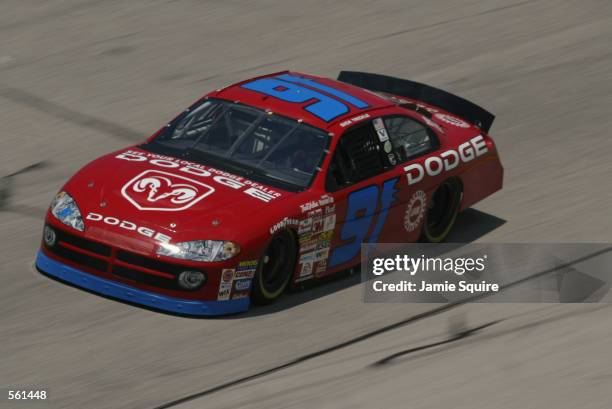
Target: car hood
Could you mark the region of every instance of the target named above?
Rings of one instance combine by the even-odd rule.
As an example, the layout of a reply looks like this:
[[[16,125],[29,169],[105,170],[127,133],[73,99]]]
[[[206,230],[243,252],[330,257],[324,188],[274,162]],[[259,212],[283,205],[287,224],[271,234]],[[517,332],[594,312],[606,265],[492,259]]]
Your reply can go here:
[[[265,220],[264,214],[274,214],[284,210],[274,208],[297,194],[268,186],[212,167],[175,158],[156,154],[135,148],[131,148],[106,155],[92,162],[79,171],[64,187],[74,198],[84,218],[87,235],[104,235],[107,240],[110,231],[142,240],[142,232],[153,233],[151,239],[170,237],[172,242],[199,239],[232,239],[247,229],[259,228],[258,224],[269,227],[270,221]]]

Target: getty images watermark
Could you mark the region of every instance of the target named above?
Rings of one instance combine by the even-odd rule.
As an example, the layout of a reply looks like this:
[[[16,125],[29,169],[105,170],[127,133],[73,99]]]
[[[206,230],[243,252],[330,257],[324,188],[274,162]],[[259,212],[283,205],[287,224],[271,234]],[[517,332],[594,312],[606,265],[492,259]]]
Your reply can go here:
[[[419,272],[424,273],[441,272],[462,276],[466,273],[480,273],[485,271],[487,257],[486,253],[480,257],[427,257],[423,255],[412,257],[405,254],[397,254],[391,258],[379,257],[372,259],[372,274],[378,276],[392,272],[403,272],[412,277]],[[500,288],[500,284],[496,282],[491,283],[484,280],[477,282],[472,282],[465,280],[461,280],[456,283],[448,280],[438,282],[423,279],[416,281],[408,280],[386,283],[382,280],[375,280],[372,285],[375,292],[388,291],[431,292],[445,292],[452,291],[467,292],[471,294],[483,292],[497,292]]]
[[[418,244],[363,244],[362,249],[362,264],[361,268],[365,302],[424,302],[428,303],[465,302],[610,302],[612,297],[609,292],[612,279],[612,244],[599,243],[555,244],[481,244],[463,244],[459,243],[441,244]]]

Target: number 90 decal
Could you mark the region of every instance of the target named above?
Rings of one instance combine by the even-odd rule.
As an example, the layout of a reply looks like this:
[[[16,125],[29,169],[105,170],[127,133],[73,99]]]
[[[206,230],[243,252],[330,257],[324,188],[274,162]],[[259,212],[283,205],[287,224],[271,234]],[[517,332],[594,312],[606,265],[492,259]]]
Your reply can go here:
[[[269,77],[257,79],[240,87],[258,92],[278,99],[286,102],[295,103],[305,103],[309,101],[313,101],[312,103],[304,107],[305,110],[325,121],[328,122],[336,118],[349,112],[349,104],[361,109],[369,107],[367,103],[347,93],[331,87],[318,83],[312,79],[295,76],[287,74],[283,74],[275,77]]]
[[[333,267],[350,261],[359,254],[363,242],[375,243],[378,239],[387,217],[389,208],[396,200],[395,193],[399,192],[395,186],[399,179],[398,177],[385,181],[381,193],[378,185],[371,185],[351,193],[348,197],[347,211],[340,236],[341,240],[349,243],[342,244],[334,248],[328,266]],[[365,238],[373,224],[374,226],[368,239]],[[376,211],[380,201],[380,210],[376,218]]]

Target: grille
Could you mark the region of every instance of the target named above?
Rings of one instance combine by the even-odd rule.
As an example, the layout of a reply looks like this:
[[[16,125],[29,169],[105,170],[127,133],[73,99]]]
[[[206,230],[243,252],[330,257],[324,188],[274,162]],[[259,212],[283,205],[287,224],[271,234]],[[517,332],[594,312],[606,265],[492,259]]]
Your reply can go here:
[[[178,276],[185,268],[175,264],[167,263],[129,252],[118,250],[116,256],[117,259],[130,264],[137,265],[144,267],[148,269],[168,273],[173,275]]]
[[[94,253],[107,257],[111,257],[112,248],[109,246],[82,238],[60,230],[54,229],[56,233],[58,241],[62,241],[71,245],[88,251]]]
[[[184,289],[180,288],[175,280],[149,274],[127,267],[116,265],[112,266],[112,272],[114,275],[156,287],[169,289],[187,291]]]
[[[119,277],[155,287],[181,291],[195,291],[193,290],[186,290],[178,286],[176,278],[181,272],[188,268],[173,264],[160,261],[80,237],[59,229],[53,228],[57,235],[57,243],[52,247],[44,246],[48,251],[70,261],[96,271],[111,273]]]
[[[108,262],[98,258],[74,251],[66,247],[64,247],[57,245],[50,249],[49,250],[61,257],[69,260],[81,265],[83,265],[98,271],[107,271],[108,267]]]

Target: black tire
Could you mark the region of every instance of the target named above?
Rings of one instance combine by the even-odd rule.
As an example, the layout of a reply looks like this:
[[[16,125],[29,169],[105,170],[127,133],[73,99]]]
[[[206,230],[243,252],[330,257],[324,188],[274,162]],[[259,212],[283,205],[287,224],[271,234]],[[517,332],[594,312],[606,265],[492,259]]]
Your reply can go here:
[[[426,217],[422,228],[421,241],[432,243],[439,243],[445,240],[452,229],[459,211],[462,195],[462,187],[460,182],[455,179],[450,179],[441,184],[433,195],[429,202]]]
[[[252,301],[256,304],[263,305],[273,303],[285,291],[288,286],[295,268],[295,264],[297,259],[298,248],[295,235],[290,231],[286,230],[280,232],[273,236],[268,245],[264,254],[260,260],[255,274],[251,296]]]

